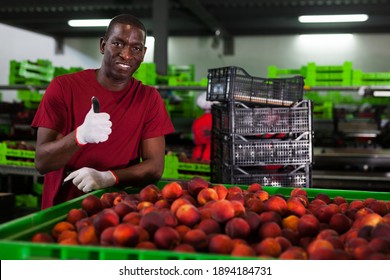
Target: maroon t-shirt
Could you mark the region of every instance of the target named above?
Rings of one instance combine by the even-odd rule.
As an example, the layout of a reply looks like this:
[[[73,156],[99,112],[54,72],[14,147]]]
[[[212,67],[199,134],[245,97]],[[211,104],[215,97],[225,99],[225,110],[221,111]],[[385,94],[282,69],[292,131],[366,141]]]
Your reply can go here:
[[[65,177],[65,174],[83,167],[90,167],[101,171],[118,169],[127,167],[138,162],[140,158],[139,149],[142,140],[162,136],[174,132],[174,128],[165,107],[163,100],[157,90],[153,87],[143,85],[140,81],[133,78],[126,89],[114,92],[105,89],[97,82],[93,68],[76,73],[56,77],[48,86],[32,123],[31,127],[44,127],[52,129],[65,136],[73,131],[84,122],[85,117],[91,107],[91,96],[96,96],[100,103],[100,112],[109,113],[112,124],[112,132],[107,141],[102,143],[85,145],[74,155],[64,168],[45,174],[42,201],[42,209],[68,200],[84,194],[70,183],[62,187],[62,182]]]

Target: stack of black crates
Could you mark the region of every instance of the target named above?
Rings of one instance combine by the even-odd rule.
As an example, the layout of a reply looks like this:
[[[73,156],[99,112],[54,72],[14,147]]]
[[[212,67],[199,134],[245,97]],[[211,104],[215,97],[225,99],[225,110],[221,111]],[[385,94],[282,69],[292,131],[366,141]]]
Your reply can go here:
[[[208,76],[207,101],[218,101],[212,107],[213,124],[212,131],[211,166],[211,181],[217,183],[248,185],[254,183],[258,183],[264,186],[287,187],[311,187],[311,173],[313,160],[312,141],[313,136],[312,119],[313,115],[312,104],[311,100],[303,100],[304,78],[300,76],[273,79],[253,77],[240,67],[231,66],[222,68],[208,69]]]

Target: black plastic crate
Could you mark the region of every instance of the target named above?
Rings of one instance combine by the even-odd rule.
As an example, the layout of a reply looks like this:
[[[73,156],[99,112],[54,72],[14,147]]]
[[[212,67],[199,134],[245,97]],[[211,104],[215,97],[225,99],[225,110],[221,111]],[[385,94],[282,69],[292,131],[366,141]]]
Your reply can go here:
[[[230,66],[228,67],[209,69],[208,74],[207,101],[219,101],[226,102],[237,101],[249,103],[282,106],[290,106],[295,102],[303,99],[303,94],[304,80],[303,76],[296,76],[285,78],[263,78],[250,76],[244,69],[234,66]]]
[[[306,132],[299,134],[290,135],[291,138],[277,139],[265,139],[254,137],[246,137],[235,134],[220,134],[212,130],[212,147],[211,151],[212,157],[223,163],[230,165],[248,166],[269,165],[276,165],[307,164],[312,163],[313,159],[312,142],[312,132]]]
[[[239,102],[232,102],[224,104],[216,104],[212,106],[213,122],[213,129],[220,133],[234,133],[242,135],[275,134],[304,132],[313,130],[312,124],[313,120],[312,100],[303,100],[290,107],[249,107]]]
[[[311,187],[312,173],[312,164],[283,166],[276,170],[270,170],[265,167],[258,166],[246,167],[222,164],[214,160],[211,164],[211,182],[217,182],[225,184],[231,184],[238,185],[243,184],[248,185],[254,183],[258,183],[263,186],[280,187],[294,187],[309,188]]]

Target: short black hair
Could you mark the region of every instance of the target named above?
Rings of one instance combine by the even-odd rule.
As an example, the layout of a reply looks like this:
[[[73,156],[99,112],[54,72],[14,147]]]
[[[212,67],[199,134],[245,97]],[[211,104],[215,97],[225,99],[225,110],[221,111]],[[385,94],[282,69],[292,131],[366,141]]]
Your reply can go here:
[[[121,14],[112,18],[107,28],[105,33],[104,38],[106,41],[109,37],[111,32],[112,32],[113,28],[116,24],[127,24],[135,26],[144,31],[145,35],[145,39],[146,41],[146,37],[147,31],[143,23],[136,17],[130,14]]]

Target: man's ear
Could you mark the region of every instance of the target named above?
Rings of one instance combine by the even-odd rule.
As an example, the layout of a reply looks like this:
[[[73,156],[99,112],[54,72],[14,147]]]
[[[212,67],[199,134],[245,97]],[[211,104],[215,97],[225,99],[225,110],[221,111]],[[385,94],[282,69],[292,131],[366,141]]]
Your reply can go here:
[[[105,41],[103,37],[101,37],[100,40],[100,53],[103,54],[104,54],[104,50],[106,42]]]

